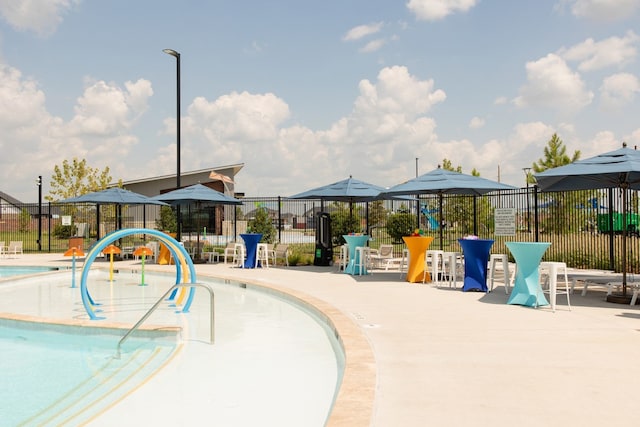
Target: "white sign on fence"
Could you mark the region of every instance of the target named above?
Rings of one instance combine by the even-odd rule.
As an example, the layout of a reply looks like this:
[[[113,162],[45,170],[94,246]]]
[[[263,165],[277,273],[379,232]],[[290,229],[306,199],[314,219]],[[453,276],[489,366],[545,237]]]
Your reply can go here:
[[[72,217],[67,215],[64,215],[61,217],[62,221],[62,225],[65,226],[70,226],[72,223]]]
[[[516,232],[516,212],[515,208],[496,208],[494,212],[495,218],[495,236],[515,236]]]

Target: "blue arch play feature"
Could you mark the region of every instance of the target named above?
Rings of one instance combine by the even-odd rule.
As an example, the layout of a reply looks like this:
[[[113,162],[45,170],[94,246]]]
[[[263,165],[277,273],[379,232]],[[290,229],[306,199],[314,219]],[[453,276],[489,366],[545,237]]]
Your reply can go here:
[[[196,274],[194,265],[190,257],[183,246],[176,240],[172,237],[160,231],[156,230],[141,228],[129,228],[115,231],[105,236],[94,245],[88,253],[83,267],[81,279],[81,296],[84,307],[91,320],[101,320],[105,317],[98,317],[94,307],[98,305],[93,300],[88,292],[87,283],[88,274],[91,266],[98,254],[107,246],[114,241],[126,236],[134,234],[145,234],[154,236],[168,248],[172,255],[176,266],[176,284],[183,283],[196,283]],[[195,287],[189,287],[189,294],[181,312],[188,312],[195,294]],[[175,296],[177,292],[173,292],[169,299],[172,300]]]

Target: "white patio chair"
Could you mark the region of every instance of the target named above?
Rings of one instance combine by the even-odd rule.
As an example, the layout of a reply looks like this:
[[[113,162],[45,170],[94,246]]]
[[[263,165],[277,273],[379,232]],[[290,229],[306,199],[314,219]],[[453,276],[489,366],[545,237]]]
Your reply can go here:
[[[288,261],[289,251],[289,246],[288,244],[284,244],[278,243],[274,250],[274,265],[277,265],[277,259],[283,259],[284,261],[284,265],[288,267],[289,265]]]
[[[10,242],[7,248],[7,254],[13,254],[15,257],[19,254],[23,254],[23,242],[21,241],[10,241]]]
[[[384,266],[384,270],[388,270],[390,266],[393,261],[393,245],[389,244],[381,244],[376,253],[372,250],[370,255],[373,267],[376,268],[381,268]]]

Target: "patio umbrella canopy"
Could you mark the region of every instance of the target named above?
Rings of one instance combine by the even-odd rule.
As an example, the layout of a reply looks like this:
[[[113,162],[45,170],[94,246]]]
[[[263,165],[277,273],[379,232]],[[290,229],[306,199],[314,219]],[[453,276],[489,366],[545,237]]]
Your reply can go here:
[[[224,194],[201,184],[196,184],[191,186],[182,188],[152,197],[151,199],[157,201],[170,203],[172,205],[176,205],[189,204],[195,202],[205,202],[213,204],[242,205],[242,201]]]
[[[241,205],[242,201],[224,194],[220,192],[201,184],[197,184],[178,189],[162,194],[153,197],[154,200],[163,201],[175,206],[184,205],[195,203],[219,204],[226,205]],[[200,234],[198,231],[197,236],[197,246],[200,247]]]
[[[618,188],[623,189],[623,202],[624,216],[627,212],[626,189],[640,190],[640,151],[628,148],[623,143],[623,148],[608,152],[589,158],[576,161],[570,164],[550,169],[534,175],[540,189],[546,192]],[[627,227],[623,227],[623,233],[622,250],[624,255],[622,260],[623,288],[623,296],[626,297],[627,274],[626,269],[626,247]]]
[[[386,190],[385,188],[355,179],[351,177],[347,179],[313,189],[288,197],[294,199],[318,199],[332,201],[338,201],[354,203],[361,202],[366,202],[376,200],[381,193]]]
[[[386,188],[355,179],[351,176],[347,179],[313,189],[288,197],[292,199],[318,199],[322,201],[329,201],[348,202],[350,216],[352,216],[352,203],[368,202],[376,200],[392,199],[401,200],[414,200],[413,198],[404,196],[381,196]]]
[[[463,174],[458,172],[443,169],[439,167],[427,173],[392,187],[382,193],[380,196],[417,195],[424,194],[435,194],[439,196],[439,208],[440,224],[442,224],[442,203],[444,194],[467,195],[479,196],[493,191],[517,189],[516,187],[476,176]],[[443,232],[442,227],[439,227],[440,233],[440,247],[443,247]]]
[[[128,205],[143,205],[147,204],[152,205],[167,205],[167,203],[153,199],[144,195],[126,190],[118,187],[115,187],[104,190],[85,194],[77,197],[65,199],[58,202],[59,203],[86,203],[105,204]]]
[[[98,205],[96,223],[99,224],[99,205],[111,204],[119,206],[126,205],[167,205],[167,203],[153,199],[144,195],[126,190],[118,187],[114,187],[103,190],[82,195],[77,197],[65,199],[57,202],[60,203],[70,204],[91,203]],[[100,238],[98,225],[97,238]]]

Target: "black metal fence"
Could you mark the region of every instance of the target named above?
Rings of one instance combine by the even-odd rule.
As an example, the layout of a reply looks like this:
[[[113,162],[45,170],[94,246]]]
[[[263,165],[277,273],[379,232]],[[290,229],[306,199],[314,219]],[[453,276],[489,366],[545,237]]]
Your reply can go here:
[[[237,239],[254,217],[257,209],[266,209],[276,231],[276,241],[289,244],[315,244],[315,220],[319,212],[348,212],[354,232],[371,234],[373,248],[385,243],[394,244],[399,255],[403,245],[397,236],[391,236],[387,229],[389,218],[402,213],[416,219],[412,227],[419,228],[423,234],[434,237],[431,248],[460,251],[458,239],[470,234],[495,241],[492,253],[509,253],[504,243],[510,241],[546,241],[552,243],[543,259],[561,261],[572,267],[617,270],[621,270],[623,253],[627,256],[628,272],[640,272],[639,250],[638,193],[630,190],[628,206],[622,206],[621,190],[582,191],[558,193],[542,193],[531,187],[481,196],[434,195],[422,196],[416,201],[390,201],[363,203],[322,202],[317,200],[297,200],[280,197],[244,198],[242,207],[210,207],[192,206],[182,211],[182,239],[187,240],[200,240],[215,246],[222,246]],[[8,245],[10,241],[22,241],[24,252],[61,252],[80,239],[86,249],[99,237],[119,228],[157,228],[160,209],[154,206],[101,207],[99,211],[92,205],[63,205],[47,203],[18,206],[0,205],[0,244]],[[514,211],[515,233],[508,235],[496,235],[495,208],[508,208]],[[146,241],[145,235],[129,236],[127,245]],[[626,246],[623,251],[623,238],[626,233]]]

